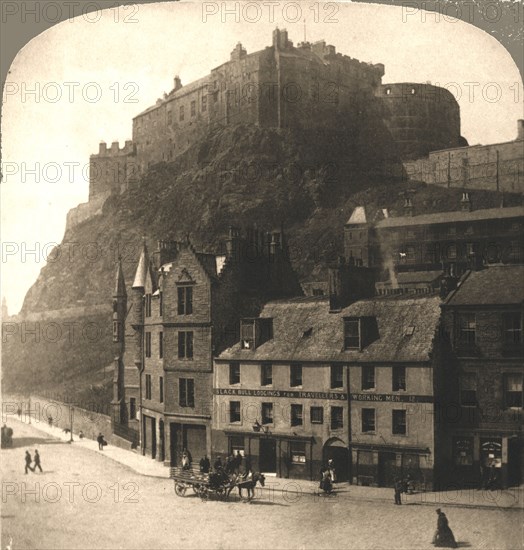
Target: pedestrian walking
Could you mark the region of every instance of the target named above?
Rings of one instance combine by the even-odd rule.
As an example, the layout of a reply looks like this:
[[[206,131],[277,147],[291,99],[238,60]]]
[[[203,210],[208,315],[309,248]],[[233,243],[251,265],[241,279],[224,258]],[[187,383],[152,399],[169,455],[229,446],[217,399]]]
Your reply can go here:
[[[32,466],[31,468],[32,458],[28,450],[26,450],[25,457],[25,473],[27,476],[28,470],[28,469],[32,471],[33,471]]]
[[[17,412],[18,418],[21,419],[22,410],[21,407],[18,407]]]
[[[35,472],[37,467],[39,469],[41,473],[43,473],[42,466],[41,468],[40,456],[38,450],[35,450],[34,459],[34,467],[33,465],[32,471]]]
[[[186,448],[183,450],[182,459],[182,469],[185,470],[189,470],[191,465],[191,462],[189,453]]]
[[[327,467],[330,473],[332,483],[335,483],[336,481],[336,472],[333,459],[331,458],[329,458],[327,463]]]
[[[456,548],[458,546],[452,531],[449,526],[447,518],[440,508],[436,510],[438,516],[437,525],[437,529],[433,538],[432,544],[438,547]]]
[[[84,438],[84,434],[82,430],[80,430],[78,435],[79,437],[79,439],[83,439]]]
[[[49,427],[52,427],[53,425],[53,420],[52,416],[48,416],[48,423]]]
[[[103,434],[100,432],[97,438],[98,445],[100,450],[102,451],[104,446],[105,441],[104,438]]]
[[[403,490],[404,486],[404,485],[400,479],[400,478],[396,477],[395,479],[394,488],[394,501],[395,505],[400,505],[402,504],[401,499],[401,494]]]

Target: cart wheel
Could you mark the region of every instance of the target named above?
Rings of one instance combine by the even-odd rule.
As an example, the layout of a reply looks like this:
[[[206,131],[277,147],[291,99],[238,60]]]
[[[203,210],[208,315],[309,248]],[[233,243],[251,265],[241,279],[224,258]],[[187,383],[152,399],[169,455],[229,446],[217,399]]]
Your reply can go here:
[[[209,498],[209,493],[206,486],[200,486],[199,489],[199,493],[198,493],[202,501],[207,501]]]
[[[185,495],[187,488],[186,486],[180,483],[175,483],[175,493],[178,494],[176,495],[181,497],[185,496]]]

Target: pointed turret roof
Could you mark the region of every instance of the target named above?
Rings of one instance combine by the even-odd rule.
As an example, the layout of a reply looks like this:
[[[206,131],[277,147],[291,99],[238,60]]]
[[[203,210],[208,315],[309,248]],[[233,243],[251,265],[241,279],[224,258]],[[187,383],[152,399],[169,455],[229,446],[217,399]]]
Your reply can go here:
[[[349,219],[346,223],[346,225],[355,224],[363,224],[367,223],[367,219],[366,210],[364,206],[357,206],[353,211]]]
[[[132,288],[145,288],[146,284],[147,276],[150,266],[150,262],[147,248],[145,239],[144,239],[141,253],[138,266],[132,286]]]
[[[127,296],[126,289],[125,280],[122,267],[122,261],[120,256],[118,262],[115,285],[115,289],[114,296],[116,297]]]

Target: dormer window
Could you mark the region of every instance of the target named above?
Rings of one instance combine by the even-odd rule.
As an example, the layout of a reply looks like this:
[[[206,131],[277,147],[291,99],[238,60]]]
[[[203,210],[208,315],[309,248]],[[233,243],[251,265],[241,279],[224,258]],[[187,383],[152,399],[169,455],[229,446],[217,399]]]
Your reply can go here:
[[[253,350],[255,349],[269,340],[273,338],[272,327],[272,318],[250,318],[241,320],[241,331],[240,329],[241,340],[240,344],[242,349],[249,349]]]
[[[361,350],[361,342],[360,319],[358,318],[344,318],[344,349],[348,350],[355,349]]]

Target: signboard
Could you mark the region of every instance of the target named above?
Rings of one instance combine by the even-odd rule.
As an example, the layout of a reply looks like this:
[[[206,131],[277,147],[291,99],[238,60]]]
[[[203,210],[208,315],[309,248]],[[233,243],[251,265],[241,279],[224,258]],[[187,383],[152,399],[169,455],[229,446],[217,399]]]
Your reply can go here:
[[[215,388],[213,391],[215,395],[241,396],[256,397],[286,398],[303,399],[317,399],[334,400],[347,401],[347,393],[327,392],[288,391],[278,390],[251,389],[229,388]]]
[[[356,393],[350,393],[350,399],[354,401],[390,402],[415,403],[433,403],[433,396],[409,395],[378,394]]]

